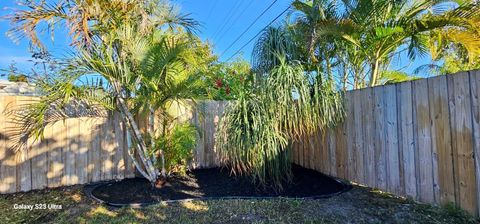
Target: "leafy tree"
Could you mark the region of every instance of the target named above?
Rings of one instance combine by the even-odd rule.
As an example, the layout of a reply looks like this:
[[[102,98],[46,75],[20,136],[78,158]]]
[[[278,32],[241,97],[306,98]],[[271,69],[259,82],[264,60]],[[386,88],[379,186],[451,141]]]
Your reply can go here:
[[[277,29],[285,34],[274,34],[270,32],[271,38],[261,37],[257,43],[256,53],[270,54],[268,49],[283,46],[279,43],[290,43],[296,46],[284,48],[290,52],[296,52],[296,59],[301,61],[307,71],[318,71],[318,75],[330,77],[335,76],[337,81],[345,88],[348,82],[355,88],[360,88],[367,85],[371,86],[378,85],[380,76],[384,71],[388,71],[392,57],[406,51],[410,60],[424,56],[435,49],[441,52],[442,47],[456,45],[461,46],[466,54],[460,54],[456,50],[455,55],[471,61],[477,53],[479,48],[478,34],[479,6],[476,1],[436,1],[424,0],[420,1],[406,0],[352,0],[334,1],[312,0],[297,0],[292,3],[293,10],[283,26]],[[273,61],[271,56],[254,57],[254,64],[265,64]],[[279,40],[273,36],[289,37],[290,41],[271,41]]]
[[[179,99],[193,97],[196,81],[190,75],[187,47],[197,23],[185,15],[180,14],[168,2],[155,0],[130,0],[94,1],[60,0],[54,3],[25,1],[27,9],[17,11],[9,17],[13,25],[10,33],[12,37],[28,37],[33,46],[43,51],[48,51],[37,36],[42,22],[46,22],[48,28],[52,33],[57,25],[68,25],[75,49],[73,57],[64,60],[54,74],[36,81],[43,94],[38,102],[19,108],[18,116],[15,120],[20,123],[19,138],[34,136],[38,139],[42,137],[44,128],[54,122],[70,117],[91,117],[106,116],[108,111],[118,111],[130,134],[134,147],[129,152],[136,167],[142,175],[153,183],[166,178],[167,172],[164,149],[154,145],[158,137],[154,131],[154,118],[156,110],[165,111],[171,102]],[[145,113],[149,116],[148,133],[142,134],[133,115],[138,113]],[[87,82],[93,76],[101,77],[96,81]],[[136,159],[134,152],[141,158]]]
[[[415,73],[428,72],[434,74],[451,74],[464,71],[480,69],[480,32],[470,32],[454,27],[450,27],[450,28],[431,33],[428,40],[429,47],[432,58],[432,63],[426,64],[419,67],[413,72]],[[469,23],[471,23],[478,27],[480,24],[480,15],[469,20]]]
[[[250,84],[253,80],[253,74],[250,68],[250,64],[246,61],[245,61],[240,58],[235,59],[237,60],[231,62],[215,63],[210,65],[206,70],[202,71],[200,76],[203,83],[203,93],[204,97],[208,99],[221,100],[228,100],[237,99],[239,95],[243,88]]]

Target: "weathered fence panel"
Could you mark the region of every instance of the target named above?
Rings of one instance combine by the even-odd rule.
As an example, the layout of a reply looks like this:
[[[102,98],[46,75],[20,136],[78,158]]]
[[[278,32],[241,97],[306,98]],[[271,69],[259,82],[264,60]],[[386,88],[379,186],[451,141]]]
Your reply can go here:
[[[15,153],[11,147],[16,143],[11,131],[14,124],[5,111],[19,105],[32,102],[36,97],[26,96],[0,96],[0,151],[0,193],[8,193],[53,187],[66,186],[104,180],[119,179],[133,176],[133,169],[125,169],[125,159],[124,150],[119,149],[120,146],[126,148],[122,138],[124,131],[115,126],[121,125],[116,114],[111,115],[108,119],[104,118],[94,119],[89,118],[69,119],[55,123],[47,127],[44,134],[44,139],[37,141],[33,139],[25,140],[25,148]],[[115,131],[119,132],[117,136]]]
[[[322,141],[315,141],[307,146],[315,148],[315,157],[335,151],[335,156],[322,157],[312,166],[318,171],[403,196],[407,196],[423,202],[439,204],[453,202],[475,215],[480,214],[480,133],[480,71],[471,71],[446,76],[442,76],[390,85],[351,91],[346,93],[346,120],[333,131],[327,131],[330,139],[336,139],[335,144],[326,143]],[[306,140],[294,142],[294,162],[305,167],[305,163],[312,155],[305,148]],[[323,136],[317,133],[312,136]],[[336,173],[330,172],[336,168]]]
[[[11,130],[14,124],[6,113],[10,109],[22,104],[30,103],[37,98],[30,96],[2,96],[0,98],[0,193],[10,193],[55,187],[89,183],[106,180],[121,179],[135,176],[135,169],[128,153],[130,142],[126,128],[118,113],[110,114],[108,118],[78,118],[57,122],[47,127],[44,134],[44,139],[37,141],[30,139],[26,140],[26,149],[15,152],[10,149],[16,143],[12,136]],[[192,164],[193,168],[203,168],[217,166],[220,162],[214,146],[215,142],[214,137],[217,124],[227,102],[203,101],[198,103],[195,110],[185,105],[176,105],[171,108],[173,114],[185,121],[191,120],[200,130]],[[146,122],[140,122],[140,126],[144,126]]]

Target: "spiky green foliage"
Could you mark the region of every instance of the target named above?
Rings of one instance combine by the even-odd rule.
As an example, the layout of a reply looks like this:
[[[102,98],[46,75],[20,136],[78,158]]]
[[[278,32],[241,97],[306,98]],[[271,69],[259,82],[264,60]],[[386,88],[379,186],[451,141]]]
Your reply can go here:
[[[341,95],[329,84],[310,83],[302,65],[297,61],[288,61],[284,56],[277,59],[279,64],[269,71],[257,87],[252,89],[248,88],[243,91],[237,101],[231,102],[224,115],[218,128],[216,146],[223,155],[223,162],[231,167],[233,173],[246,174],[250,175],[263,186],[271,186],[280,191],[283,185],[291,180],[291,169],[290,146],[292,142],[327,127],[333,126],[343,119],[343,101]]]
[[[259,38],[256,42],[252,54],[252,67],[259,75],[263,75],[268,72],[272,69],[280,64],[280,59],[279,55],[285,57],[289,60],[293,60],[297,59],[295,44],[293,40],[290,32],[286,32],[286,29],[282,27],[270,27],[263,31]]]
[[[310,90],[307,78],[304,74],[303,67],[296,61],[289,63],[283,58],[279,58],[279,65],[270,70],[266,79],[263,89],[264,100],[271,116],[277,118],[276,124],[281,132],[285,133],[290,138],[296,139],[303,135],[311,133],[315,128],[316,124],[312,115],[313,107]]]
[[[283,179],[289,177],[289,162],[288,157],[282,156],[288,145],[287,137],[275,126],[275,118],[269,116],[269,112],[262,98],[254,94],[249,90],[245,90],[236,101],[231,102],[219,124],[216,139],[216,146],[222,154],[223,161],[227,166],[231,167],[234,174],[243,175],[251,175],[253,180],[265,185],[267,181],[272,180],[280,187]]]

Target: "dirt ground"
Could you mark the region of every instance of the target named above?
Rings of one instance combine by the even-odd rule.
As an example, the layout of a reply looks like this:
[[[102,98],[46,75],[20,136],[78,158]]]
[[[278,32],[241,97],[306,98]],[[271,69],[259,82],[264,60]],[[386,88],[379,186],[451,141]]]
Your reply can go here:
[[[480,223],[461,210],[451,205],[440,207],[417,203],[413,201],[397,197],[365,187],[355,186],[349,191],[340,195],[325,199],[309,200],[280,199],[266,200],[218,200],[179,202],[167,204],[159,204],[139,209],[129,208],[110,208],[96,202],[85,196],[83,192],[83,186],[75,186],[61,188],[5,195],[0,195],[0,223],[147,223],[156,222],[179,223]],[[28,206],[33,206],[31,211]]]

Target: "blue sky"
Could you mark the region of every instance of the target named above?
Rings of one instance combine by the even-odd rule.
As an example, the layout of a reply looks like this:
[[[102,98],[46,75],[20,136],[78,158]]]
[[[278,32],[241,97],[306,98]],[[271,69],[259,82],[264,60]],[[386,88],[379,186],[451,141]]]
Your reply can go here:
[[[291,0],[277,0],[273,6],[247,31],[238,42],[226,52],[224,52],[227,48],[255,19],[265,9],[275,0],[266,0],[262,1],[256,0],[171,0],[180,7],[183,13],[190,13],[193,18],[203,24],[198,34],[202,40],[207,40],[214,45],[214,53],[221,55],[220,60],[226,60],[251,38],[289,6]],[[10,26],[9,22],[5,20],[0,20],[0,69],[6,69],[14,60],[19,68],[24,69],[30,68],[32,64],[28,47],[28,39],[21,40],[20,43],[15,43],[5,35]],[[43,38],[55,56],[61,56],[68,51],[68,31],[63,27],[58,27],[55,33],[55,38],[53,42],[49,39],[50,35],[46,33]],[[0,3],[0,17],[12,12],[14,8],[19,8],[16,4],[16,0],[2,0]],[[401,65],[394,65],[394,67],[402,67],[407,66],[405,71],[410,72],[416,67],[429,60],[427,59],[420,59],[409,65],[406,60],[402,60]],[[254,41],[243,49],[243,57],[249,60]],[[276,24],[282,21],[278,20]]]
[[[207,40],[214,45],[214,52],[219,55],[223,53],[226,49],[254,20],[254,19],[274,1],[241,0],[173,0],[181,9],[182,13],[190,13],[193,18],[202,24],[198,33],[202,40]],[[9,21],[4,20],[0,20],[0,68],[7,68],[13,60],[20,67],[28,67],[31,63],[31,55],[28,51],[28,41],[25,39],[17,44],[7,37],[6,33],[10,27]],[[255,23],[231,49],[222,55],[221,60],[225,60],[229,57],[278,15],[289,6],[290,0],[277,0],[275,4]],[[43,35],[48,48],[52,50],[55,55],[62,54],[66,49],[68,52],[68,43],[65,38],[69,32],[62,27],[56,29],[54,41],[49,40],[49,35]],[[3,16],[12,12],[14,8],[19,8],[16,4],[16,0],[1,0],[0,5],[1,11],[0,15]],[[243,50],[245,58],[249,60],[253,42]]]

